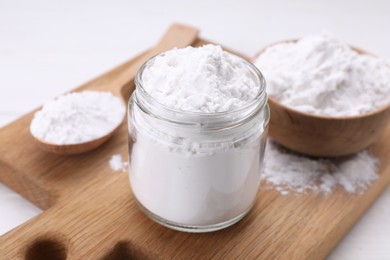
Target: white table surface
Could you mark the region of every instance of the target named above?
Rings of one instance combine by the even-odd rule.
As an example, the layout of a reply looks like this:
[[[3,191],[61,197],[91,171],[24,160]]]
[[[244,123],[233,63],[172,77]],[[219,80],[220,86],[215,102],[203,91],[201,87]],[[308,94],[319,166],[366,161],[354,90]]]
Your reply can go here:
[[[254,55],[262,46],[275,41],[319,33],[324,30],[332,32],[339,38],[390,60],[390,1],[337,0],[315,1],[304,0],[240,1],[213,1],[209,0],[187,1],[172,0],[160,1],[122,1],[118,0],[92,1],[69,0],[65,1],[33,0],[0,0],[0,128],[54,97],[79,85],[119,64],[156,43],[160,37],[172,22],[176,21],[190,24],[199,28],[202,37],[225,45],[248,55]],[[390,188],[381,197],[349,233],[329,257],[329,259],[390,259]],[[0,183],[0,234],[4,233],[40,212],[36,207],[25,201]]]

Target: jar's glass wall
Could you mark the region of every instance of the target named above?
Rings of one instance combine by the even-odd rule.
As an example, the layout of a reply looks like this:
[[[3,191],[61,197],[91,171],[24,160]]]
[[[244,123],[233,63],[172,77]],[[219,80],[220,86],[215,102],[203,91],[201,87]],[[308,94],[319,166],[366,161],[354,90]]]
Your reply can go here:
[[[149,217],[163,225],[179,230],[195,232],[202,232],[216,230],[226,227],[240,220],[252,207],[257,196],[269,118],[269,113],[264,86],[265,82],[258,70],[248,63],[251,71],[258,79],[260,93],[253,102],[242,110],[208,115],[199,115],[177,111],[171,111],[157,103],[141,89],[136,90],[130,99],[128,116],[129,132],[129,177],[134,196],[140,207]],[[142,78],[138,77],[136,82],[137,86],[142,85]]]
[[[239,137],[242,133],[232,136],[223,143],[219,142],[212,144],[212,136],[202,142],[183,141],[176,144],[174,139],[169,145],[164,138],[164,133],[153,132],[143,129],[144,125],[137,121],[137,114],[142,112],[133,102],[130,106],[129,117],[129,137],[130,141],[129,152],[130,159],[129,172],[132,190],[138,202],[148,215],[163,224],[173,227],[191,227],[192,232],[196,229],[201,231],[210,230],[222,223],[229,224],[229,220],[233,220],[249,211],[255,201],[259,185],[259,178],[266,139],[267,127],[266,109],[252,120],[251,132],[244,139]],[[207,146],[203,147],[204,142]]]

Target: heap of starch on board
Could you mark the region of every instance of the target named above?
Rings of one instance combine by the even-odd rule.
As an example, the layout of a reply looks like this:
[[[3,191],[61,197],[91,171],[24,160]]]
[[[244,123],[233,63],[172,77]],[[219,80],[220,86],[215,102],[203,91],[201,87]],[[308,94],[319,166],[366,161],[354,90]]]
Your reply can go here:
[[[310,191],[317,193],[330,194],[335,188],[341,188],[349,193],[360,193],[366,189],[370,184],[378,178],[377,170],[378,162],[377,158],[367,151],[363,151],[351,156],[342,158],[322,159],[315,159],[296,154],[278,145],[272,141],[268,141],[264,160],[265,164],[260,178],[267,184],[271,184],[278,192],[285,196],[290,193],[304,193]]]

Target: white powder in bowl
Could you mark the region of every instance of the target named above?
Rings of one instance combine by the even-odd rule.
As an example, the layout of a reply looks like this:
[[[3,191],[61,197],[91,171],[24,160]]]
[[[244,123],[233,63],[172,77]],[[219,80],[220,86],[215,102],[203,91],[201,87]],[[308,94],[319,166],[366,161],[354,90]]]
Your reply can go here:
[[[61,145],[66,144],[73,144],[82,143],[97,139],[111,132],[122,122],[125,115],[125,107],[119,98],[114,96],[110,92],[94,91],[84,91],[65,94],[45,104],[42,109],[36,112],[30,126],[30,130],[33,136],[48,143]]]
[[[269,47],[256,59],[255,64],[262,72],[267,81],[267,91],[269,95],[284,104],[301,111],[320,115],[337,116],[349,116],[362,114],[373,111],[390,103],[390,64],[379,58],[369,55],[363,55],[358,53],[346,44],[328,35],[305,37],[296,42],[281,43]]]
[[[241,60],[225,51],[219,46],[209,44],[198,48],[189,47],[181,49],[175,49],[164,53],[156,57],[152,66],[148,66],[143,72],[142,76],[143,86],[147,92],[151,94],[154,99],[168,107],[183,111],[211,113],[236,110],[254,99],[259,91],[256,81],[248,70],[246,65]]]
[[[364,151],[352,156],[342,158],[328,159],[315,159],[296,154],[282,147],[271,141],[268,141],[264,160],[265,166],[261,176],[262,180],[275,187],[282,195],[286,195],[291,191],[295,193],[302,193],[308,191],[312,191],[318,193],[330,193],[334,188],[339,187],[350,193],[358,193],[366,189],[372,182],[378,178],[377,171],[378,160],[372,155],[368,151]]]

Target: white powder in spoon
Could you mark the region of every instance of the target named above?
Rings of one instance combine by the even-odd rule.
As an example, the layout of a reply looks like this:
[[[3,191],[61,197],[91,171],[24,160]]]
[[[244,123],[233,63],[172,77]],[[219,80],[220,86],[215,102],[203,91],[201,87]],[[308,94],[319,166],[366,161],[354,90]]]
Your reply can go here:
[[[256,66],[262,71],[267,82],[267,91],[269,95],[284,104],[301,111],[320,115],[335,116],[348,116],[362,114],[373,111],[390,103],[390,65],[382,59],[369,55],[359,54],[348,45],[328,35],[302,37],[298,42],[281,43],[268,47],[258,58],[255,62]]]
[[[350,193],[358,193],[366,189],[372,182],[378,178],[377,171],[378,160],[366,150],[352,156],[332,159],[315,159],[296,154],[278,145],[272,141],[268,141],[264,160],[265,166],[261,175],[262,180],[275,187],[277,191],[284,195],[290,194],[288,192],[299,193],[310,191],[318,193],[329,193],[335,188],[340,187]]]
[[[122,122],[125,115],[125,107],[119,98],[114,96],[111,92],[93,91],[84,91],[65,94],[45,104],[42,109],[36,112],[30,126],[30,130],[33,136],[48,143],[61,145],[66,144],[73,144],[82,143],[94,140],[104,136],[112,131]]]

